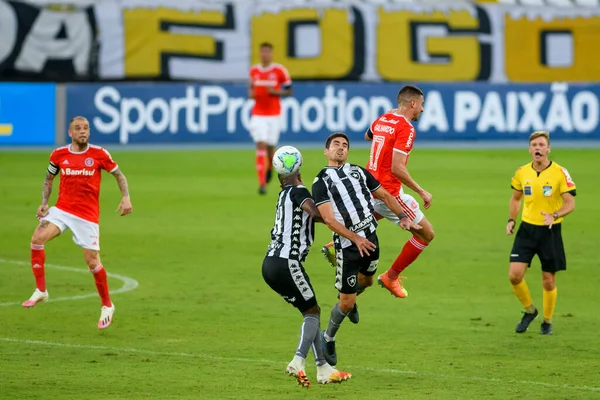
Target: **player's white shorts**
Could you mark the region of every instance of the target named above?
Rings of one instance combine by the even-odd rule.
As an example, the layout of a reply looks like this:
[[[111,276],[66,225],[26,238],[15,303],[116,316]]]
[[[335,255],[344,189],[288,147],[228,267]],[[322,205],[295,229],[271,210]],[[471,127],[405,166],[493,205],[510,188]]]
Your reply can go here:
[[[268,146],[276,146],[278,143],[280,135],[280,116],[256,116],[252,115],[250,122],[250,133],[255,143],[260,142],[266,142]]]
[[[40,219],[40,221],[47,221],[59,227],[62,234],[67,228],[71,230],[73,234],[73,241],[79,246],[85,249],[96,250],[100,250],[99,243],[99,225],[80,218],[74,215],[61,210],[53,206],[48,211],[48,215]]]
[[[420,208],[420,206],[413,196],[404,193],[402,189],[396,198],[409,218],[415,223],[419,223],[423,219],[424,215]],[[397,225],[399,225],[400,222],[396,214],[393,213],[382,200],[376,199],[375,198],[374,207],[375,212]]]

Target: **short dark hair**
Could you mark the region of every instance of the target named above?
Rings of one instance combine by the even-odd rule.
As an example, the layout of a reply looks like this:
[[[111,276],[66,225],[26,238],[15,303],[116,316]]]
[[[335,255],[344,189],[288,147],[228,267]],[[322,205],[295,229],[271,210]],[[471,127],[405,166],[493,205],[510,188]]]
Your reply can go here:
[[[348,137],[345,133],[341,132],[335,132],[328,136],[327,140],[326,138],[325,148],[327,149],[329,148],[332,141],[337,138],[343,138],[347,141],[348,145],[348,149],[350,146],[350,142]]]
[[[411,99],[415,96],[424,96],[424,94],[422,90],[415,86],[409,85],[407,85],[403,87],[398,91],[397,98],[398,104],[399,104],[403,101],[405,101]]]
[[[74,121],[79,120],[84,120],[89,122],[86,117],[80,116],[76,116],[72,118],[71,119],[69,122],[69,128],[70,128]]]
[[[273,49],[273,45],[271,43],[267,42],[262,42],[259,46],[259,48],[266,48]]]

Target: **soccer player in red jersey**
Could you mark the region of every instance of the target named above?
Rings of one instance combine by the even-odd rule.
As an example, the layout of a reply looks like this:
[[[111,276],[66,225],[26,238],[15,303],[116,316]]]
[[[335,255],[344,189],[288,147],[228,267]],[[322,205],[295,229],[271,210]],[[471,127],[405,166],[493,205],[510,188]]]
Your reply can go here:
[[[259,183],[259,194],[266,194],[266,186],[271,178],[272,159],[280,136],[280,115],[281,109],[280,98],[292,95],[292,82],[288,72],[284,66],[272,62],[273,56],[273,46],[266,42],[260,45],[260,64],[252,66],[249,73],[250,77],[249,92],[248,97],[255,100],[250,123],[250,133],[256,145],[256,167]]]
[[[431,206],[432,195],[421,187],[411,176],[407,168],[408,159],[412,150],[416,133],[411,121],[416,121],[423,110],[424,96],[422,91],[414,86],[404,86],[397,94],[398,108],[381,116],[373,122],[370,128],[365,135],[365,139],[372,141],[370,156],[367,168],[386,190],[396,197],[406,214],[416,223],[422,226],[421,230],[411,229],[412,237],[404,246],[401,252],[389,269],[378,277],[379,283],[397,297],[402,298],[406,297],[407,293],[400,281],[400,273],[416,260],[421,253],[434,238],[434,231],[432,226],[420,209],[419,204],[411,195],[404,193],[403,186],[407,186],[419,195],[423,201],[423,205],[426,210]],[[380,217],[385,218],[398,225],[399,221],[396,215],[381,201],[376,200],[374,210]]]
[[[432,195],[421,187],[411,176],[407,169],[407,162],[413,147],[416,133],[411,121],[416,121],[423,110],[424,96],[422,91],[414,86],[405,86],[397,94],[398,108],[387,112],[374,121],[365,134],[365,139],[372,142],[369,162],[366,169],[381,183],[383,187],[397,199],[406,214],[417,224],[422,226],[421,230],[411,229],[412,237],[404,246],[400,254],[389,269],[378,277],[378,282],[395,296],[404,299],[408,294],[399,279],[401,273],[415,260],[434,238],[434,231],[432,225],[425,217],[418,203],[413,196],[404,193],[403,184],[419,194],[423,201],[425,210],[430,207],[432,200]],[[375,199],[375,204],[374,208],[377,219],[386,218],[399,226],[399,221],[396,215],[380,200]],[[335,256],[331,251],[332,242],[323,247],[322,251],[329,262],[335,265]],[[350,315],[351,322],[358,321],[357,310],[353,309]]]
[[[37,216],[40,221],[31,238],[31,264],[36,283],[36,290],[30,298],[21,305],[25,307],[34,307],[37,303],[48,300],[44,270],[45,257],[44,244],[58,236],[67,229],[72,230],[74,243],[83,248],[85,260],[93,276],[102,303],[101,314],[98,324],[99,329],[107,328],[112,322],[115,307],[110,298],[106,272],[99,257],[99,197],[101,178],[101,170],[106,170],[115,176],[123,197],[116,211],[123,216],[133,212],[126,178],[108,152],[101,147],[89,144],[90,129],[88,119],[78,116],[70,121],[68,133],[72,140],[70,145],[55,149],[51,154],[42,193],[42,203],[37,210]],[[60,173],[60,183],[58,200],[55,206],[48,208],[48,203],[54,179]]]

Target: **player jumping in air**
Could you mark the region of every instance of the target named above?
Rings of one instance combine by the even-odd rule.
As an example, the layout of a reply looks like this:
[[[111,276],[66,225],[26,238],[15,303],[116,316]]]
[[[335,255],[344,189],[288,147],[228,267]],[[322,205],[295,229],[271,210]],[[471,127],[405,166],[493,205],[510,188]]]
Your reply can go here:
[[[431,224],[424,215],[414,197],[405,193],[402,186],[406,186],[416,192],[422,198],[425,210],[430,207],[432,200],[432,195],[421,187],[410,175],[407,168],[408,159],[412,150],[415,139],[416,133],[411,121],[416,121],[423,110],[424,96],[421,90],[413,86],[404,86],[397,94],[398,108],[384,114],[374,121],[365,134],[365,139],[372,142],[370,156],[367,169],[382,185],[385,189],[397,199],[404,211],[412,221],[423,227],[419,230],[411,229],[412,237],[404,246],[401,252],[389,269],[378,277],[379,283],[397,297],[405,298],[408,294],[399,280],[401,272],[413,263],[434,238],[434,231]],[[381,200],[375,200],[374,208],[377,219],[386,218],[398,226],[400,221],[395,213]],[[328,243],[322,250],[331,263],[335,264],[335,257],[331,250],[332,243]],[[353,313],[357,313],[356,308]]]
[[[292,82],[288,72],[284,66],[272,62],[273,56],[273,46],[267,42],[260,44],[260,64],[252,66],[249,73],[250,79],[248,97],[255,100],[250,123],[250,133],[256,145],[256,169],[259,182],[259,194],[266,194],[266,186],[271,178],[271,163],[280,135],[280,115],[281,109],[280,98],[292,95]]]
[[[55,149],[51,154],[42,193],[42,203],[37,210],[37,216],[40,221],[31,238],[31,264],[36,283],[36,288],[32,296],[21,305],[29,308],[49,299],[44,272],[45,255],[44,244],[58,236],[67,229],[72,230],[74,243],[83,248],[84,257],[90,271],[93,275],[102,305],[98,328],[105,329],[112,323],[115,307],[110,298],[106,272],[99,257],[99,197],[102,169],[110,172],[116,179],[123,196],[116,211],[123,216],[133,212],[126,178],[106,150],[101,147],[89,144],[90,129],[88,120],[78,115],[70,121],[68,133],[72,140],[70,145]],[[58,200],[55,206],[48,208],[54,177],[60,173],[60,183]]]
[[[418,230],[422,228],[410,219],[396,200],[373,176],[370,172],[359,166],[347,163],[349,148],[349,139],[345,134],[338,132],[329,136],[326,142],[324,152],[329,163],[317,176],[313,184],[313,195],[318,209],[324,221],[333,232],[336,255],[336,274],[335,287],[340,294],[338,303],[333,307],[327,329],[322,332],[325,358],[329,364],[336,365],[337,359],[335,344],[335,337],[343,321],[355,308],[357,296],[373,283],[373,276],[376,272],[379,260],[379,247],[376,232],[377,223],[373,215],[373,197],[381,199],[398,218],[400,228],[408,230]]]

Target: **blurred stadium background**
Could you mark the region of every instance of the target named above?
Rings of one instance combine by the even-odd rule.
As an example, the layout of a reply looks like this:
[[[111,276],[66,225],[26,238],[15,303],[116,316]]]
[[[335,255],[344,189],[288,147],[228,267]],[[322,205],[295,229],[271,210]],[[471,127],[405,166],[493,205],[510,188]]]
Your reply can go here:
[[[600,10],[598,0],[419,1],[415,0],[69,0],[0,1],[0,230],[0,399],[283,399],[326,398],[363,399],[600,399],[597,296],[599,187],[597,176],[600,136]],[[330,131],[346,131],[354,142],[350,161],[363,165],[369,157],[362,138],[369,122],[394,105],[396,91],[404,84],[416,84],[425,91],[425,111],[416,125],[418,134],[409,171],[435,198],[427,215],[436,228],[436,240],[407,272],[410,298],[397,302],[376,287],[360,298],[361,324],[340,331],[340,366],[355,375],[348,384],[301,391],[282,373],[297,341],[298,315],[265,286],[259,271],[271,230],[277,185],[271,184],[267,198],[256,195],[254,155],[247,129],[251,104],[247,99],[248,68],[257,61],[259,42],[274,43],[274,59],[287,67],[294,81],[294,95],[284,100],[282,144],[296,144],[304,154],[303,176],[308,185],[324,163],[321,146]],[[18,306],[32,291],[28,241],[37,221],[33,220],[50,148],[67,143],[67,120],[81,114],[91,120],[92,142],[109,148],[129,179],[135,213],[123,219],[113,213],[120,196],[112,178],[105,177],[101,198],[104,265],[109,273],[117,309],[113,326],[100,333],[94,328],[99,306],[90,276],[73,272],[86,271],[80,252],[67,237],[47,244],[49,292],[56,301],[25,311]],[[511,174],[530,159],[526,150],[528,134],[541,128],[551,132],[554,159],[567,167],[578,186],[577,209],[563,227],[570,271],[558,276],[559,295],[552,338],[541,338],[536,329],[520,337],[513,333],[520,309],[506,277],[511,239],[504,234]],[[327,311],[336,302],[332,272],[317,250],[331,235],[319,225],[315,245],[306,264],[322,308]],[[381,270],[391,264],[407,237],[389,224],[380,224]],[[542,303],[538,263],[527,276],[535,301]]]

